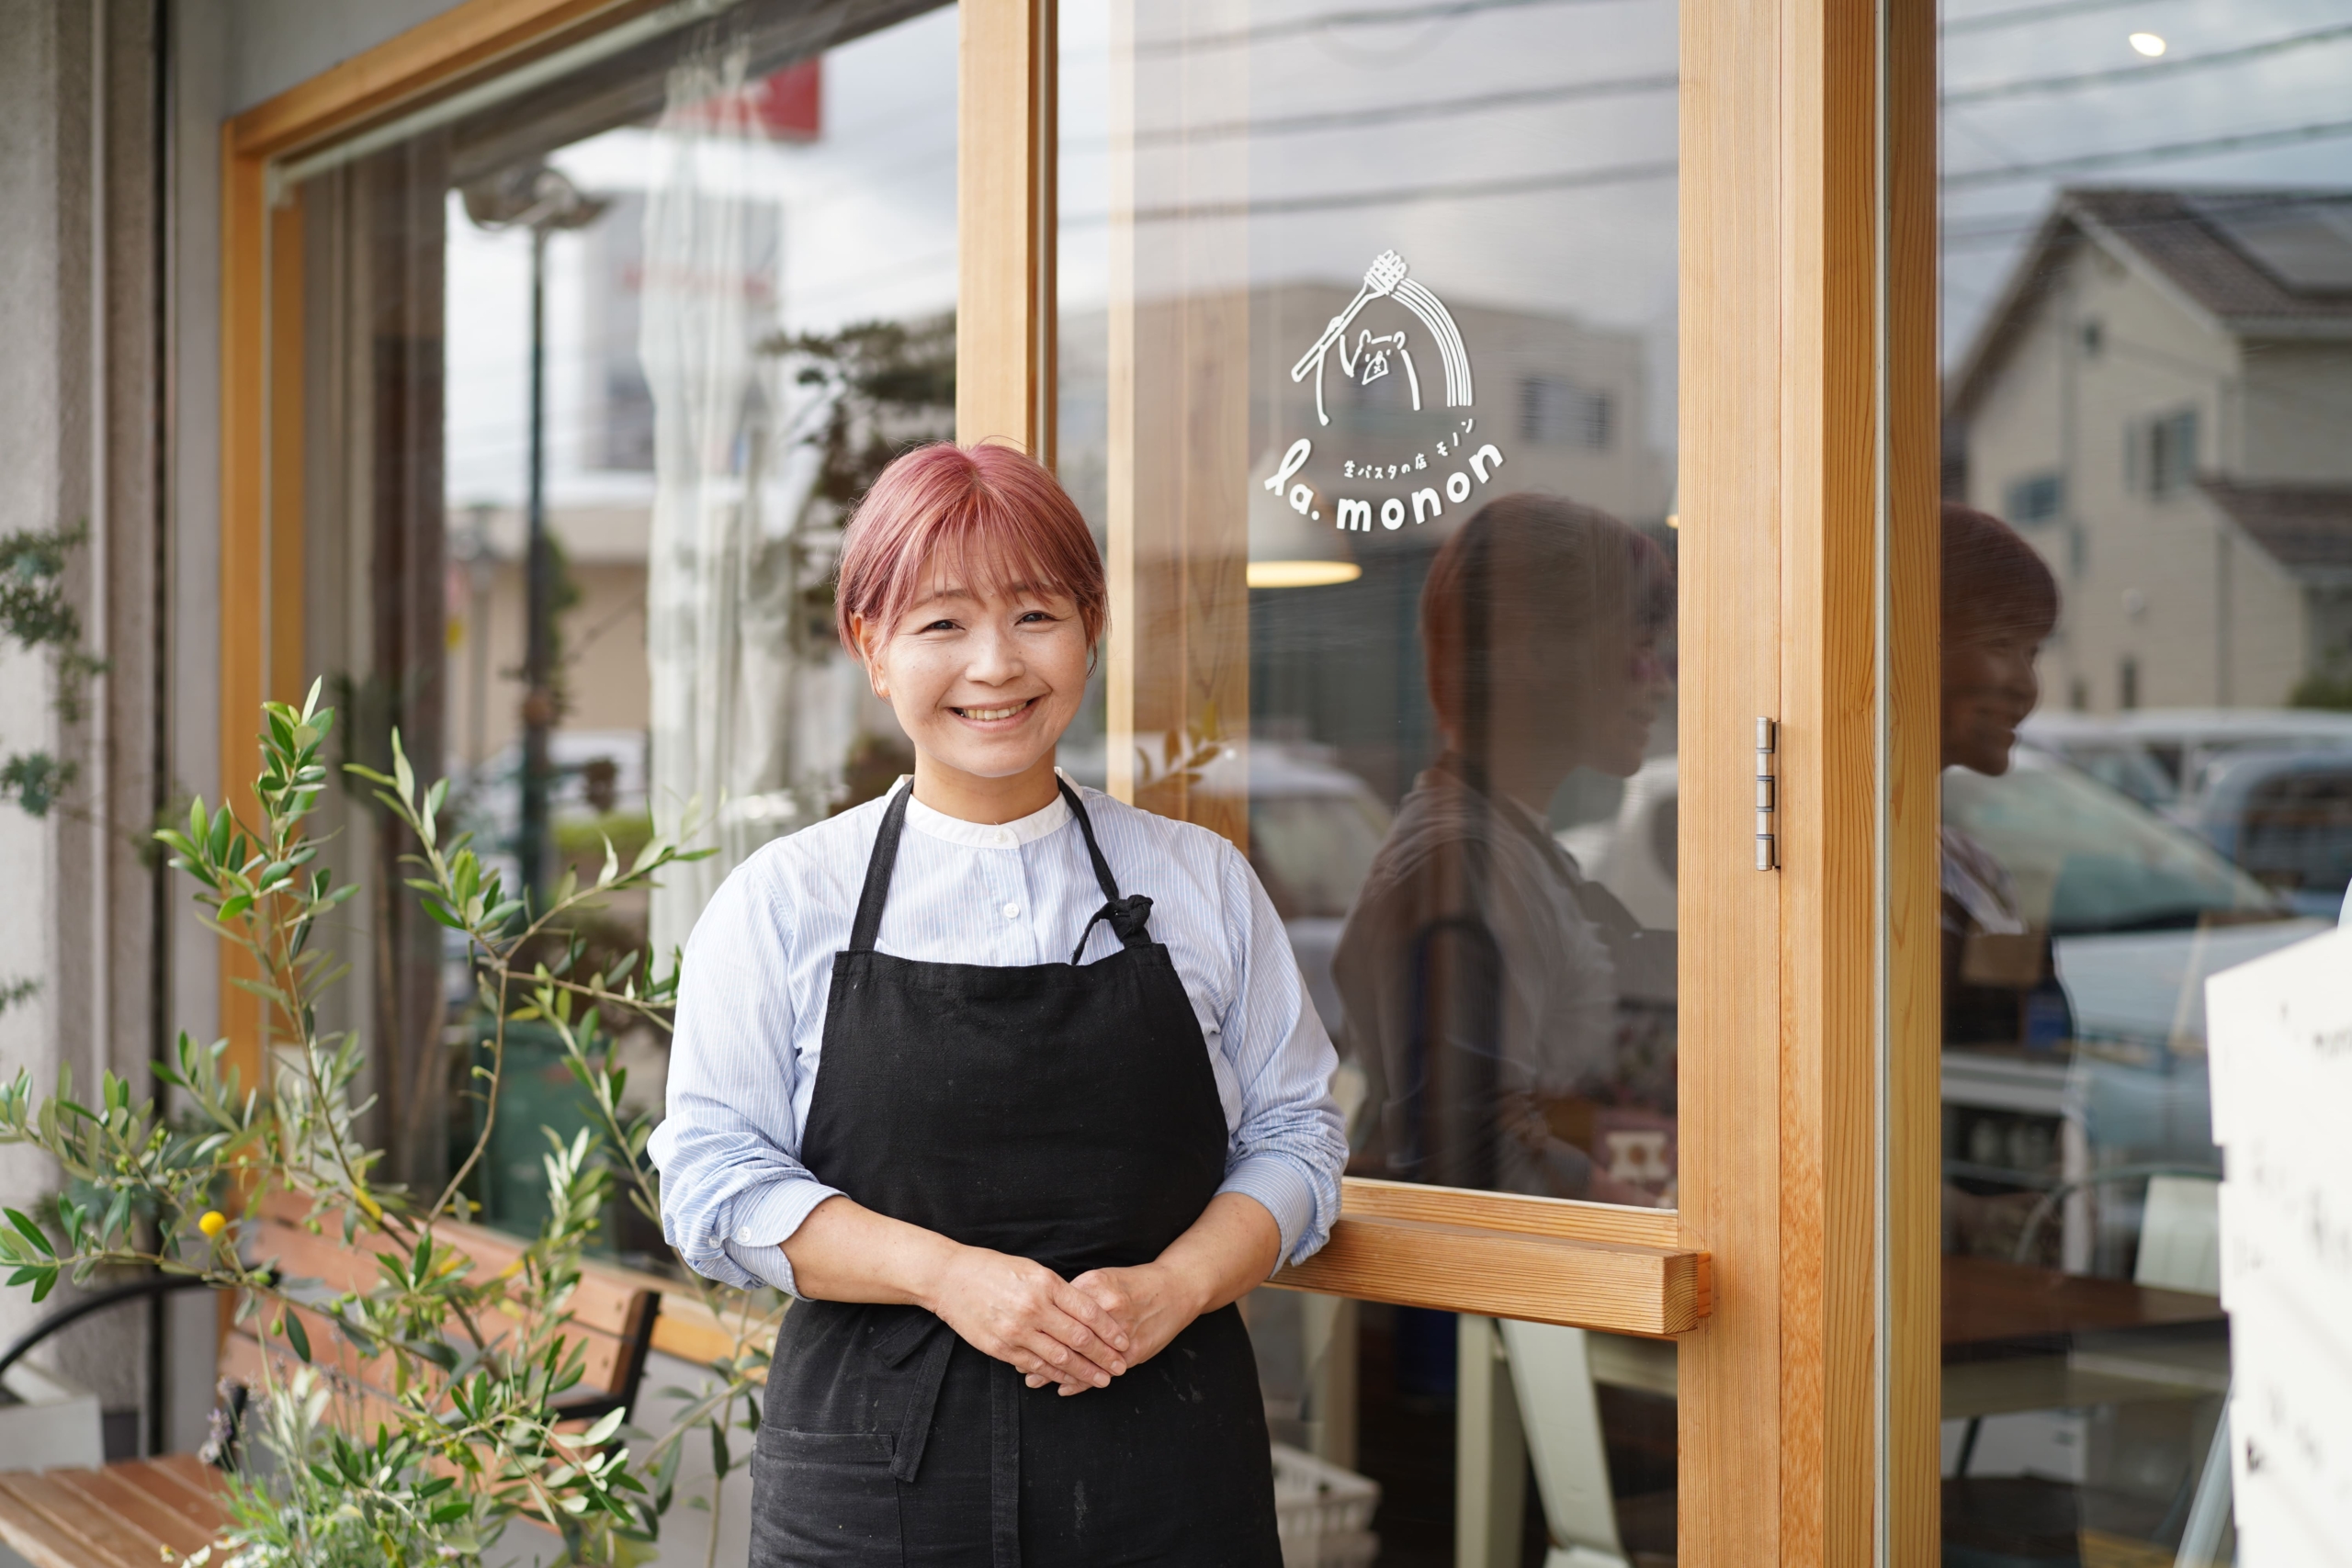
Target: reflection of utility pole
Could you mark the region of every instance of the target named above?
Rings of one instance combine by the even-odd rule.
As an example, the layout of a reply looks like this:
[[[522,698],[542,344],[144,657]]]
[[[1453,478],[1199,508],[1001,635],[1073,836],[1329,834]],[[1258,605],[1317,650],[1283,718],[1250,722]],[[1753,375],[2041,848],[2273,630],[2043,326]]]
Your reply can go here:
[[[548,886],[550,733],[558,716],[554,644],[555,559],[546,515],[545,296],[547,243],[552,231],[585,227],[603,214],[608,203],[584,196],[562,174],[543,164],[513,168],[463,191],[469,217],[488,230],[528,228],[531,237],[531,265],[526,571],[526,604],[519,826],[515,849],[522,889],[539,894]]]
[[[468,636],[467,745],[465,754],[470,787],[476,787],[486,753],[489,656],[492,597],[497,562],[490,535],[490,504],[478,502],[469,508],[469,525],[457,539],[456,558],[467,567],[469,592]]]

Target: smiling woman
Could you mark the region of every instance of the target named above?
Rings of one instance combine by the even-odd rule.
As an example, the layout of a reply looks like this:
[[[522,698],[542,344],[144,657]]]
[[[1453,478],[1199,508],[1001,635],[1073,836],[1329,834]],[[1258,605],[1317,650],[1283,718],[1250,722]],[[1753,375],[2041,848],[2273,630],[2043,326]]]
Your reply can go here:
[[[893,464],[864,501],[845,541],[836,603],[837,629],[918,750],[917,795],[923,803],[969,819],[1007,820],[1050,805],[1055,797],[1054,744],[1076,715],[1106,618],[1106,589],[1099,556],[1076,507],[1052,477],[1012,447],[985,445],[967,450],[944,443],[910,452]],[[975,817],[1000,808],[1007,817]]]
[[[1076,505],[1036,461],[1008,446],[937,445],[903,454],[876,480],[846,533],[836,602],[837,627],[915,747],[915,775],[877,800],[765,847],[735,870],[705,911],[690,942],[664,1122],[650,1147],[664,1174],[664,1229],[697,1270],[736,1284],[764,1280],[802,1297],[779,1336],[753,1471],[752,1563],[899,1564],[990,1540],[1034,1565],[1149,1559],[1273,1566],[1281,1561],[1262,1391],[1236,1300],[1329,1238],[1347,1150],[1329,1084],[1336,1059],[1271,901],[1238,850],[1207,829],[1154,816],[1058,776],[1054,750],[1080,706],[1107,605],[1103,568]],[[1221,1499],[1216,1509],[1168,1507],[1169,1496]]]

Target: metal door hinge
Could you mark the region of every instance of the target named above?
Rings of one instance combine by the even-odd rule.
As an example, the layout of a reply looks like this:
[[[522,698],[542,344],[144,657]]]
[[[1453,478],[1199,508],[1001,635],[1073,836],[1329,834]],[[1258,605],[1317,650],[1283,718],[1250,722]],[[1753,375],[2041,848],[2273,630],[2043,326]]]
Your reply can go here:
[[[1774,821],[1777,804],[1776,720],[1759,716],[1756,721],[1755,831],[1755,864],[1758,871],[1777,870],[1777,848]]]

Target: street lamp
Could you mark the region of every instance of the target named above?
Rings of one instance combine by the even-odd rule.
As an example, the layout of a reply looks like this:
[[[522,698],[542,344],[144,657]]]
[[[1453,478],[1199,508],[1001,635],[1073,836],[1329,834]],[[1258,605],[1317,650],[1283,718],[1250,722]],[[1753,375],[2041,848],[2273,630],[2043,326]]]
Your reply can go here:
[[[583,228],[603,215],[609,203],[582,194],[563,174],[542,164],[515,166],[462,189],[467,216],[478,226],[494,232],[526,228],[531,236],[528,460],[526,501],[526,622],[520,823],[516,846],[520,885],[530,894],[543,893],[548,879],[549,733],[558,716],[554,642],[555,561],[546,517],[545,320],[546,253],[551,232]]]

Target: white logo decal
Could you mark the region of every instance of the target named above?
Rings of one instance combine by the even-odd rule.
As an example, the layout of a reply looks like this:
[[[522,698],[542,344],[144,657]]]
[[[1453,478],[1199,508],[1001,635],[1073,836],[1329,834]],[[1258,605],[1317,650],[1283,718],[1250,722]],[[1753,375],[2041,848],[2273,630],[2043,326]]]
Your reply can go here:
[[[1401,373],[1412,412],[1426,412],[1420,370],[1430,360],[1415,361],[1411,331],[1402,324],[1384,333],[1354,324],[1367,306],[1386,299],[1402,307],[1426,333],[1442,372],[1444,411],[1468,411],[1475,400],[1469,358],[1458,328],[1442,302],[1409,275],[1401,254],[1389,249],[1375,257],[1349,307],[1328,322],[1318,338],[1290,369],[1294,384],[1313,378],[1318,426],[1331,425],[1325,390],[1328,363],[1336,356],[1339,375],[1361,388]],[[1442,514],[1447,505],[1462,506],[1505,460],[1492,442],[1472,445],[1476,418],[1447,416],[1443,434],[1422,448],[1395,461],[1342,460],[1340,478],[1374,484],[1428,477],[1407,495],[1335,499],[1335,523],[1340,530],[1370,532],[1375,511],[1384,530],[1396,531],[1409,518],[1417,525]],[[1300,477],[1314,454],[1313,439],[1302,436],[1292,443],[1262,488],[1286,500],[1294,512],[1317,521],[1324,515],[1315,486]],[[1432,460],[1461,465],[1440,476],[1430,472]]]

